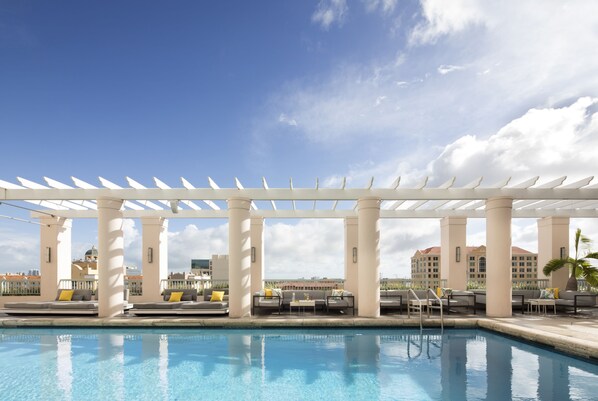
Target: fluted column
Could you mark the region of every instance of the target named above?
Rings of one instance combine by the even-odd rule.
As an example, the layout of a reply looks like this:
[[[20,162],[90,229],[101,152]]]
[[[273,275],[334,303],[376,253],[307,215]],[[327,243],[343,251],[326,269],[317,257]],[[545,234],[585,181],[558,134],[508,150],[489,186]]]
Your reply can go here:
[[[251,308],[251,259],[250,255],[251,251],[250,224],[250,200],[241,198],[228,199],[229,233],[229,317],[236,318],[250,316]]]
[[[380,200],[377,198],[363,198],[358,200],[358,289],[359,297],[358,304],[358,315],[362,317],[380,317],[380,281],[379,273],[380,261],[380,250],[379,246],[380,234],[379,228],[380,210]]]
[[[512,207],[512,199],[508,198],[491,198],[486,201],[486,227],[487,249],[487,271],[486,275],[487,289],[487,297],[486,312],[489,317],[510,317],[512,314],[511,293],[512,295],[511,246],[511,229]]]
[[[112,317],[123,313],[124,274],[124,251],[123,228],[123,218],[122,209],[123,201],[118,199],[98,199],[97,203],[98,211],[98,296],[99,309],[98,312],[99,317]]]

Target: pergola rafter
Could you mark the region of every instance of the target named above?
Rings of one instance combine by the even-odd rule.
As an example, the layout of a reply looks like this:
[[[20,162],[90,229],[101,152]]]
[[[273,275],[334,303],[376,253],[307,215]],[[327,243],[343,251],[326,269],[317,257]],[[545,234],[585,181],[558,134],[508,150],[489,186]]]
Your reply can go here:
[[[49,211],[58,216],[70,218],[97,218],[97,199],[112,198],[124,200],[123,216],[129,218],[152,217],[185,218],[227,218],[227,211],[216,204],[235,198],[245,198],[251,200],[251,215],[267,218],[341,218],[356,215],[355,202],[363,198],[378,198],[383,203],[380,213],[381,218],[439,218],[453,216],[484,218],[486,200],[490,198],[505,197],[513,199],[512,217],[531,218],[552,216],[575,217],[598,217],[598,185],[590,185],[594,177],[588,177],[568,184],[565,176],[538,185],[538,176],[510,186],[510,178],[489,187],[483,187],[481,177],[461,187],[455,186],[456,178],[452,178],[438,187],[428,187],[429,178],[425,177],[420,183],[411,188],[398,186],[401,181],[400,176],[387,188],[375,188],[373,176],[363,188],[347,188],[347,178],[343,178],[340,188],[323,188],[318,180],[313,188],[296,188],[290,178],[289,188],[272,188],[262,177],[262,188],[245,188],[236,177],[232,188],[221,188],[212,178],[208,177],[208,187],[197,188],[181,176],[182,187],[173,188],[157,178],[153,178],[155,187],[147,187],[126,176],[128,187],[122,187],[99,176],[100,188],[72,176],[74,187],[44,176],[45,185],[21,178],[17,179],[19,184],[0,180],[0,200],[29,202],[40,207],[40,212]],[[172,201],[187,206],[176,211],[169,207]],[[256,201],[267,201],[272,208],[257,208]],[[296,202],[312,202],[309,208],[301,209]],[[343,200],[353,203],[349,207],[341,208]],[[209,209],[203,209],[195,202],[204,202]],[[332,201],[332,207],[326,206],[321,201]],[[284,208],[284,201],[288,201],[289,208]]]

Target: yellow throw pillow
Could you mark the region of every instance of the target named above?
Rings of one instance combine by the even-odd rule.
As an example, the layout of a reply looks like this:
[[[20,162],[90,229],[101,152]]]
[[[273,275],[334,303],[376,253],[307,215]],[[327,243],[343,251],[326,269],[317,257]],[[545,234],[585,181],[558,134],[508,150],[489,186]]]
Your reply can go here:
[[[559,297],[559,289],[557,288],[546,288],[546,291],[550,292],[554,295],[554,299],[558,299]]]
[[[223,291],[213,291],[211,297],[210,301],[213,302],[222,302],[224,297],[225,292]]]
[[[74,290],[62,290],[59,297],[59,301],[71,301],[74,293]]]
[[[172,292],[169,299],[169,302],[180,302],[184,293],[185,292]]]
[[[443,293],[442,294],[442,289],[441,287],[437,287],[436,290],[436,294],[439,298],[442,297]]]
[[[265,298],[272,298],[273,293],[272,289],[267,289],[263,290],[265,291]]]

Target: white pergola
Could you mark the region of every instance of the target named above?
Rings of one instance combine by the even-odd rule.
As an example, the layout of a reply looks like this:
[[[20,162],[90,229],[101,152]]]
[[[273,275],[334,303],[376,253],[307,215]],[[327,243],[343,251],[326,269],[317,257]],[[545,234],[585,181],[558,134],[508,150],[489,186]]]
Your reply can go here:
[[[566,176],[539,184],[537,176],[522,182],[511,184],[510,178],[489,186],[482,185],[482,177],[460,187],[455,187],[455,177],[437,187],[428,187],[428,177],[414,187],[400,187],[400,177],[388,188],[374,188],[374,177],[365,188],[347,188],[345,177],[340,188],[321,188],[318,179],[314,188],[295,188],[291,178],[287,188],[270,188],[263,177],[261,188],[245,188],[236,177],[234,188],[221,188],[208,176],[208,187],[196,187],[185,178],[181,178],[181,187],[172,188],[154,176],[155,187],[149,188],[126,176],[129,187],[125,188],[99,176],[100,188],[72,176],[73,186],[45,177],[45,185],[18,177],[18,184],[0,180],[0,201],[20,200],[40,206],[40,211],[67,218],[97,218],[97,199],[120,199],[124,201],[123,218],[155,217],[178,218],[228,218],[227,210],[216,204],[234,198],[250,199],[252,216],[266,218],[341,218],[356,216],[357,200],[364,198],[376,198],[382,201],[380,218],[438,218],[456,216],[470,218],[485,218],[485,200],[492,198],[505,197],[513,200],[512,218],[537,218],[554,216],[567,217],[598,217],[598,184],[590,185],[592,177],[565,184]],[[313,207],[297,208],[297,203],[303,201],[313,202]],[[256,206],[258,201],[266,201],[270,206],[266,208]],[[32,217],[41,217],[41,213],[33,213]],[[351,205],[338,206],[343,202]]]
[[[102,295],[109,294],[105,301],[100,300],[100,316],[111,316],[119,313],[116,300],[122,288],[122,273],[123,257],[122,218],[141,218],[143,227],[143,248],[154,251],[153,256],[144,255],[144,288],[156,293],[156,283],[166,270],[166,242],[167,220],[173,218],[229,218],[230,305],[231,318],[249,315],[251,291],[260,288],[263,279],[262,244],[264,218],[343,218],[345,222],[345,269],[346,287],[356,293],[359,316],[379,316],[379,218],[441,218],[442,256],[441,277],[447,279],[451,287],[458,288],[464,285],[466,262],[455,258],[455,250],[465,248],[465,228],[467,218],[487,218],[487,278],[493,285],[488,291],[488,314],[492,316],[506,316],[511,314],[510,292],[511,268],[511,218],[538,218],[539,236],[539,266],[558,255],[568,244],[569,218],[598,218],[598,184],[591,185],[593,176],[569,183],[565,177],[539,183],[539,176],[512,184],[510,178],[490,186],[483,185],[482,177],[462,186],[455,186],[455,177],[437,187],[428,187],[428,177],[413,187],[400,186],[400,176],[387,188],[374,187],[374,178],[363,188],[348,188],[346,177],[338,188],[321,188],[318,179],[312,188],[296,188],[291,179],[286,187],[271,188],[264,177],[260,188],[246,188],[235,178],[234,187],[221,188],[208,176],[208,187],[197,187],[183,177],[179,187],[171,187],[157,178],[149,188],[128,177],[126,189],[100,176],[100,187],[74,177],[72,186],[46,177],[43,184],[17,177],[18,184],[0,180],[0,202],[24,201],[38,206],[30,215],[39,219],[47,228],[42,227],[42,254],[56,247],[54,262],[47,253],[41,262],[52,264],[57,273],[47,286],[56,288],[54,281],[64,270],[58,266],[57,258],[67,259],[64,235],[68,235],[68,265],[70,269],[70,220],[76,218],[98,218],[98,249],[101,254],[99,288]],[[158,269],[150,269],[149,263],[157,263]],[[553,277],[553,282],[558,284],[562,277]]]

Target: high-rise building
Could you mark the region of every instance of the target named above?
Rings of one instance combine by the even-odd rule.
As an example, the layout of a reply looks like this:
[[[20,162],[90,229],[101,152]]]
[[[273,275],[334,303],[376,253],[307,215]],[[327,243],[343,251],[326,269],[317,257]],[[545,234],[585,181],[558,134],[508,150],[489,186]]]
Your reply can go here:
[[[411,276],[412,280],[419,280],[440,279],[441,247],[431,247],[421,250],[417,250],[411,259]],[[537,254],[531,252],[515,246],[512,246],[512,262],[511,266],[513,279],[533,279],[537,278]],[[486,247],[483,245],[476,247],[466,247],[466,253],[468,280],[486,279]]]

